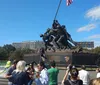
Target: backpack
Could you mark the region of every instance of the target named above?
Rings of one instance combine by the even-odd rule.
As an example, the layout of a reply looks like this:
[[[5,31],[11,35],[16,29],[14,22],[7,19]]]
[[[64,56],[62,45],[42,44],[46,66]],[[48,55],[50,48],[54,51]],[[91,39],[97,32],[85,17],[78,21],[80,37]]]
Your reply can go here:
[[[24,78],[28,76],[25,76],[25,72],[15,72],[15,70],[12,74],[12,78],[11,76],[10,80],[13,84],[17,84],[20,85],[24,84],[27,85],[24,83],[28,82],[28,80],[24,80],[27,78]]]
[[[12,74],[12,76],[9,80],[14,84],[16,84],[18,80],[18,76],[21,74],[18,72],[16,74],[15,70]]]

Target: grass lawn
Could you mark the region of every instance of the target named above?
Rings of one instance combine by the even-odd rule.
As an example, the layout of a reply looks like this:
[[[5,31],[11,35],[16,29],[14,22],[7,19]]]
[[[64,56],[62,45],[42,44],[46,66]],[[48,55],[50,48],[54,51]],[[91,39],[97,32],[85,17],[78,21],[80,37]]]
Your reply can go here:
[[[97,68],[93,68],[89,67],[85,69],[88,71],[96,71]],[[67,68],[65,67],[57,67],[58,69],[67,70]],[[81,68],[77,67],[75,67],[79,70],[81,70]]]
[[[8,60],[0,60],[0,66],[5,66],[7,61]]]

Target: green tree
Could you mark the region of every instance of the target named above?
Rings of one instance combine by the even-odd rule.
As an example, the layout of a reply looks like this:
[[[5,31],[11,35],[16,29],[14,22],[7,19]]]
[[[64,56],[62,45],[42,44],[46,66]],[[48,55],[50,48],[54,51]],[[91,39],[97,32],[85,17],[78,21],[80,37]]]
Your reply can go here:
[[[27,48],[25,48],[21,50],[24,54],[28,54],[32,52],[32,50]]]
[[[9,44],[7,44],[3,46],[3,49],[5,49],[7,53],[6,54],[8,57],[9,58],[11,53],[15,51],[17,49],[15,47]]]
[[[0,47],[0,60],[3,60],[8,59],[7,51],[2,47]]]
[[[9,53],[15,51],[17,49],[15,47],[9,44],[7,44],[2,47]]]
[[[24,55],[22,51],[22,50],[19,49],[15,51],[10,53],[10,59],[14,60],[14,59],[18,60],[22,60]]]
[[[95,53],[100,54],[100,47],[96,47],[93,51]]]
[[[20,50],[25,54],[35,53],[35,50],[27,48],[22,49]]]

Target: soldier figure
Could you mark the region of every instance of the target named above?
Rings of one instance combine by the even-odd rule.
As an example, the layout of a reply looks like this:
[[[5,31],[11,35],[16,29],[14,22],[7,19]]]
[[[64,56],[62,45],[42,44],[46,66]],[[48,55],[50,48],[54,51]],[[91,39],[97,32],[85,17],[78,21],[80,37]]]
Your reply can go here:
[[[54,20],[52,26],[53,29],[56,29],[60,27],[60,25],[58,21],[56,20]]]
[[[42,37],[45,44],[46,49],[47,51],[47,47],[50,46],[54,48],[55,47],[55,43],[59,50],[61,48],[62,49],[63,48],[67,48],[67,47],[71,48],[72,47],[72,43],[71,45],[72,42],[75,46],[73,39],[72,41],[71,35],[66,31],[66,29],[65,25],[63,25],[61,26],[57,20],[54,20],[52,26],[51,30],[49,27],[47,30],[41,37]],[[67,42],[70,41],[71,43]],[[52,43],[52,44],[51,45],[51,43]]]
[[[43,47],[39,49],[41,50],[39,51],[40,53],[40,61],[45,61],[47,59],[45,53],[45,49]]]

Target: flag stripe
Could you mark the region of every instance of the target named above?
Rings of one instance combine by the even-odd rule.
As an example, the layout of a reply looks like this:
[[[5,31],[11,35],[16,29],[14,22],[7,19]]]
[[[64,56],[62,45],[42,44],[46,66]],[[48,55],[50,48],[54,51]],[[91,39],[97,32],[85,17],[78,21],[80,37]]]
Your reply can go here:
[[[67,0],[67,6],[69,6],[72,2],[72,0]]]

